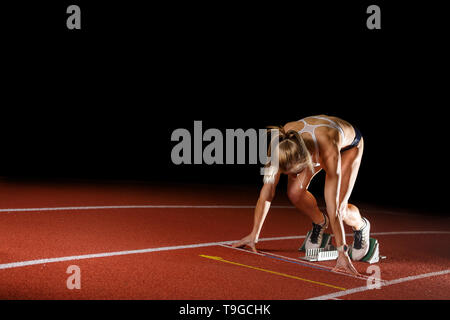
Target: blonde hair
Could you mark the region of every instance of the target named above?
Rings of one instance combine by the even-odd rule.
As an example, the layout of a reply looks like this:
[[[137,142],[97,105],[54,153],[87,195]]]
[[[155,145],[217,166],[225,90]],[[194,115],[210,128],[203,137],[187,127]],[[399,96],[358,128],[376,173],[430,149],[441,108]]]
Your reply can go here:
[[[277,133],[270,139],[279,139],[277,144],[274,144],[278,150],[278,168],[274,168],[269,161],[265,166],[264,183],[274,183],[274,178],[278,171],[287,172],[296,167],[300,171],[306,168],[314,174],[314,169],[311,156],[306,146],[304,141],[297,131],[293,130],[289,130],[286,132],[282,126],[269,126],[268,129],[271,130],[275,129]],[[268,156],[270,157],[272,153],[271,146],[272,148],[272,142],[268,149]]]

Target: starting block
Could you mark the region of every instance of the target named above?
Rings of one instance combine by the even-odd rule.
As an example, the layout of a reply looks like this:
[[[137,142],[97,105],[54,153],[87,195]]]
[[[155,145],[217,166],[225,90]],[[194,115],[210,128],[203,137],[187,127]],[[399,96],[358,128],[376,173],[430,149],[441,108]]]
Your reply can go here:
[[[312,262],[321,261],[332,260],[336,260],[338,257],[338,252],[336,248],[331,244],[331,235],[326,233],[323,234],[323,236],[320,248],[311,249],[305,250],[306,240],[309,238],[311,231],[309,231],[302,245],[299,249],[299,251],[304,251],[306,252],[304,257],[300,257],[300,259]],[[378,239],[370,238],[369,243],[369,250],[367,253],[360,261],[366,262],[370,264],[377,263],[382,259],[386,259],[386,256],[381,256],[379,253],[379,244],[377,240]],[[352,247],[350,246],[348,254],[352,260]]]
[[[336,260],[338,257],[338,252],[335,247],[331,243],[331,235],[325,232],[323,235],[321,244],[319,248],[309,249],[305,249],[307,238],[308,240],[312,231],[308,231],[307,235],[302,245],[299,249],[299,251],[306,251],[305,256],[300,258],[300,259],[312,262],[321,261],[332,260]]]
[[[338,251],[336,250],[326,250],[332,248],[316,248],[314,249],[307,249],[304,257],[300,257],[300,259],[312,262],[321,261],[332,260],[336,260],[338,257]]]
[[[386,256],[381,256],[379,253],[379,244],[377,240],[378,239],[370,238],[369,243],[369,250],[367,253],[360,261],[366,262],[370,264],[377,263],[382,259],[386,259]],[[350,245],[349,254],[350,258],[353,260],[351,251],[352,247]]]

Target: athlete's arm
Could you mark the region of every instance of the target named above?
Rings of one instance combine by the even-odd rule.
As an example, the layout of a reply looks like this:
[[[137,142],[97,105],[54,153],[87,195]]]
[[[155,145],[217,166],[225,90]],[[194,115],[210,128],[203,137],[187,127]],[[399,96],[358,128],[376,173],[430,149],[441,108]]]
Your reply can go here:
[[[275,177],[274,183],[265,183],[261,189],[259,197],[255,208],[254,215],[254,223],[252,233],[255,237],[255,243],[259,242],[258,241],[260,232],[268,212],[270,208],[271,203],[275,195],[276,187],[278,183],[280,176],[279,172]]]
[[[336,245],[340,246],[345,243],[343,222],[340,210],[339,196],[340,192],[341,176],[341,160],[339,147],[336,142],[330,141],[322,153],[322,167],[326,173],[324,194],[325,198],[327,212],[330,219],[330,223],[335,237]]]
[[[336,245],[338,248],[345,244],[345,234],[341,209],[341,205],[339,202],[341,179],[341,160],[340,151],[337,142],[331,142],[330,142],[323,151],[321,149],[322,159],[322,166],[326,173],[325,188],[325,198],[328,216],[329,216],[331,228],[335,237]],[[347,252],[340,250],[336,266],[333,270],[337,271],[342,269],[353,274],[358,274],[357,270],[353,266]]]
[[[253,227],[251,233],[236,243],[232,244],[233,247],[242,247],[246,245],[250,246],[253,251],[256,252],[255,244],[258,242],[260,232],[268,212],[270,208],[271,203],[275,195],[276,187],[278,183],[280,177],[280,173],[277,173],[273,183],[265,183],[261,189],[260,193],[254,212],[254,216]]]

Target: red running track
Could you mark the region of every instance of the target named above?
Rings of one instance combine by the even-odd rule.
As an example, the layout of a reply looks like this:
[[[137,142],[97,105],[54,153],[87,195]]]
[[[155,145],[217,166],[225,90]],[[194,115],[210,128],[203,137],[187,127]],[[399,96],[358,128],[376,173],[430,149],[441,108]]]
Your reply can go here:
[[[380,289],[367,289],[368,264],[355,261],[355,266],[366,278],[358,278],[329,272],[335,261],[307,264],[300,262],[297,250],[311,225],[307,218],[298,213],[280,193],[277,198],[263,228],[257,248],[265,254],[254,254],[246,250],[231,249],[227,244],[243,237],[250,231],[253,217],[253,207],[258,195],[258,189],[224,186],[160,185],[126,182],[24,182],[2,181],[0,185],[0,299],[127,299],[226,300],[230,299],[289,300],[318,298],[323,299],[450,299],[450,219],[446,217],[395,211],[358,204],[364,214],[372,223],[372,236],[380,241],[381,254],[389,257],[378,264],[383,282]],[[81,289],[67,289],[67,271],[72,264],[80,268]],[[349,228],[347,242],[352,242]]]

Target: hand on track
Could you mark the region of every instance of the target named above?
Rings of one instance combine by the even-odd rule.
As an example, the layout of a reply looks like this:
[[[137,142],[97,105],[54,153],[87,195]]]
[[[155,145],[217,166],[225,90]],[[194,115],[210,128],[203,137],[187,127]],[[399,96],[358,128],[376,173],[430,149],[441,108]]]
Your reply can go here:
[[[253,252],[257,253],[257,251],[255,247],[255,237],[251,234],[250,234],[239,241],[232,244],[232,247],[235,248],[241,248],[247,246],[249,246],[252,250]]]

